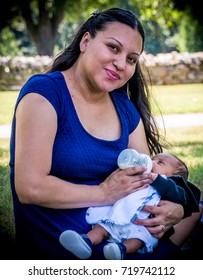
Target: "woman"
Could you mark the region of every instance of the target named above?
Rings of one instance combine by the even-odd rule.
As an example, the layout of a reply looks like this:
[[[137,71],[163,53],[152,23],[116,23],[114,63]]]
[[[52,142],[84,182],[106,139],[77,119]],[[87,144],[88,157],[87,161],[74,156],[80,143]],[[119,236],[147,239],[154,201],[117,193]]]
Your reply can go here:
[[[144,81],[139,66],[139,59],[144,47],[144,34],[141,24],[131,12],[116,8],[93,14],[81,27],[72,43],[55,59],[49,73],[32,76],[22,89],[17,101],[12,127],[11,144],[11,183],[13,193],[17,243],[22,253],[23,258],[50,259],[74,259],[73,255],[65,250],[59,243],[59,236],[65,229],[72,229],[82,233],[90,231],[90,227],[85,220],[86,207],[94,206],[111,205],[121,198],[152,182],[150,174],[139,174],[144,171],[144,167],[134,167],[124,171],[117,169],[117,157],[121,150],[130,147],[147,154],[160,152],[162,148],[155,125],[151,121],[151,115],[145,91]],[[162,228],[168,228],[180,221],[184,214],[182,206],[166,201],[161,201],[159,207],[146,207],[145,209],[156,216],[147,222],[141,221],[154,236],[159,238],[163,236]],[[91,258],[95,259],[103,259],[102,251],[99,246]],[[128,87],[131,101],[124,90]]]

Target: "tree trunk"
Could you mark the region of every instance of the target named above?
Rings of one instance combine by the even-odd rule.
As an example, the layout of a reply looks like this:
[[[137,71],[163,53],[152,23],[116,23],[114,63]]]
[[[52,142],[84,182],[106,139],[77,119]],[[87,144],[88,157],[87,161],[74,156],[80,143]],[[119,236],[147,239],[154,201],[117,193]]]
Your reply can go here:
[[[31,8],[31,4],[32,0],[28,1],[29,0],[21,0],[23,4],[21,8],[22,15],[26,23],[27,29],[30,36],[36,47],[38,55],[45,55],[52,56],[53,54],[55,41],[59,25],[63,19],[64,15],[64,9],[66,5],[68,0],[53,0],[52,6],[47,6],[48,0],[35,0],[35,5],[36,3],[35,9]]]
[[[52,56],[53,54],[54,46],[57,33],[57,28],[53,28],[50,21],[46,21],[48,22],[45,22],[39,26],[34,30],[32,29],[34,28],[29,28],[27,27],[32,40],[36,47],[38,55],[45,55]]]

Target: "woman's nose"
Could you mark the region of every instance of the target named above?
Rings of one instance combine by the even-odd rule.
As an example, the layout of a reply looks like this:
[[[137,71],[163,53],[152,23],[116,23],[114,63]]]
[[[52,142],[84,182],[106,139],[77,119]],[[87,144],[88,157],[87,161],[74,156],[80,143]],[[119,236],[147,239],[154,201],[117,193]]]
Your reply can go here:
[[[120,71],[123,71],[125,69],[126,63],[126,59],[125,57],[121,55],[117,55],[113,62],[114,66]]]

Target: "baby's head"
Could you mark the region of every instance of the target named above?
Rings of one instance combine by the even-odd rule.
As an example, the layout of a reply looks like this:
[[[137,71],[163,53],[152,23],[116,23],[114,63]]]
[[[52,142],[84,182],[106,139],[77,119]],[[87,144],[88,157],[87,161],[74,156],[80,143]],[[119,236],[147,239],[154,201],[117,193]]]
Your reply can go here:
[[[152,172],[155,173],[159,174],[163,174],[167,176],[177,175],[181,176],[186,180],[188,180],[188,176],[189,174],[188,169],[185,163],[177,157],[171,154],[163,153],[161,153],[156,155],[152,158],[153,164]]]

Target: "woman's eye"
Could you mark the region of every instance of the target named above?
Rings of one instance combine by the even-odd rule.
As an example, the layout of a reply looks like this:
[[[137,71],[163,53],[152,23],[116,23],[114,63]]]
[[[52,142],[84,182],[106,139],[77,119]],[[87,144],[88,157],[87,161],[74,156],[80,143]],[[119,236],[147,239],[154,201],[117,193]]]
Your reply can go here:
[[[136,64],[137,63],[137,59],[136,59],[133,57],[129,57],[128,59],[131,64]]]
[[[118,47],[114,45],[109,45],[109,47],[112,51],[117,52],[118,52]]]

